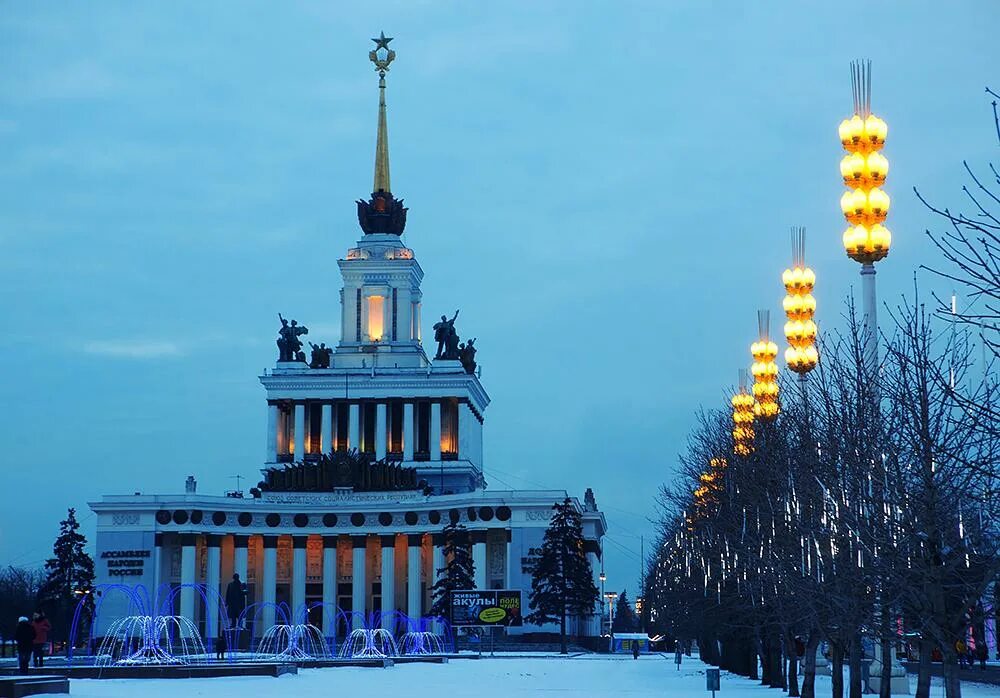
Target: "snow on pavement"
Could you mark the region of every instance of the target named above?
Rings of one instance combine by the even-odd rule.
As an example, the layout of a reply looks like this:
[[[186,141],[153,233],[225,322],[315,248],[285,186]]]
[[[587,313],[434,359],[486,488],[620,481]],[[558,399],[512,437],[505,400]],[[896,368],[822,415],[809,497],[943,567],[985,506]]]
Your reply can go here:
[[[610,696],[673,698],[711,698],[705,687],[704,663],[686,656],[679,672],[673,662],[673,656],[611,657],[604,655],[583,655],[563,658],[557,656],[505,657],[450,661],[446,664],[403,664],[387,669],[349,668],[303,669],[296,676],[199,679],[105,680],[71,680],[71,695],[77,698],[116,698],[120,697],[165,698],[180,695],[213,698],[329,698],[333,696],[374,696],[378,698],[419,698],[454,694],[471,698],[495,698],[511,696],[569,696],[587,698]],[[720,698],[783,698],[784,692],[723,672]],[[963,698],[995,698],[1000,691],[997,686],[963,683]],[[817,697],[830,696],[830,677],[817,677]],[[944,697],[939,678],[935,680],[930,698]],[[915,686],[915,678],[911,676],[911,693]]]

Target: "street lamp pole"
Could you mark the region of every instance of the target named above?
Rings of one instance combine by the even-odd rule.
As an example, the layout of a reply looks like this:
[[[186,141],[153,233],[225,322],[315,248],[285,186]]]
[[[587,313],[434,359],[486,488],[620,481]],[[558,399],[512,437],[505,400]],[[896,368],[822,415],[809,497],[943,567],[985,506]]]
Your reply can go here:
[[[841,198],[841,208],[850,227],[843,233],[843,244],[848,257],[861,264],[864,345],[863,350],[864,371],[866,378],[877,390],[879,371],[876,278],[875,263],[887,257],[891,244],[891,234],[884,225],[890,206],[890,198],[881,188],[886,179],[889,167],[887,159],[881,152],[887,137],[887,123],[871,112],[871,61],[855,61],[851,66],[854,112],[852,117],[841,122],[838,130],[841,142],[847,154],[842,159],[840,167],[844,183],[848,188]],[[875,604],[875,613],[883,633],[878,670],[883,687],[888,682],[890,693],[892,678],[906,675],[889,647],[890,609],[885,606],[880,587]],[[874,419],[878,419],[879,399],[877,393],[873,399]]]

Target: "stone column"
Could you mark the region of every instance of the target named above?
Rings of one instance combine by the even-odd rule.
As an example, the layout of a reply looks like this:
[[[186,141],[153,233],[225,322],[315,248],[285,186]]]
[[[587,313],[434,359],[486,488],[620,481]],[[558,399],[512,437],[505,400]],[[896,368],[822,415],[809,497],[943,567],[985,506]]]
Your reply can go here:
[[[349,407],[349,415],[348,440],[350,449],[360,449],[360,407],[358,403],[352,403]]]
[[[407,563],[407,615],[414,621],[422,616],[422,602],[420,584],[422,534],[408,534]]]
[[[476,588],[482,590],[487,588],[487,572],[486,530],[475,530],[471,532],[472,548],[472,559],[474,566],[474,579]]]
[[[267,404],[267,421],[266,444],[265,463],[273,463],[277,462],[277,439],[278,417],[279,407],[275,404]]]
[[[222,598],[221,585],[221,535],[215,534],[207,534],[206,586],[205,635],[207,642],[206,650],[212,651],[219,635],[220,617],[219,619],[220,599]]]
[[[363,622],[359,619],[364,616],[366,609],[367,584],[366,579],[366,556],[367,536],[363,535],[352,536],[352,612],[361,616],[353,615],[352,628],[357,629],[363,627]]]
[[[599,554],[600,552],[600,545],[598,541],[586,540],[584,544],[588,561],[591,566],[593,581],[596,587],[600,588],[599,574],[600,566]],[[596,604],[589,619],[588,634],[592,636],[600,636],[600,627],[603,602]]]
[[[242,583],[248,584],[248,551],[249,535],[233,535],[234,551],[234,573],[239,575]]]
[[[412,461],[414,457],[415,443],[414,414],[414,404],[411,402],[405,402],[403,408],[403,457],[404,461]]]
[[[154,533],[154,540],[153,563],[153,587],[150,591],[152,596],[156,596],[161,583],[163,575],[162,571],[164,566],[163,561],[164,548],[163,543],[164,533]]]
[[[248,585],[248,552],[249,536],[233,534],[233,573],[238,574],[242,584]],[[235,639],[236,645],[230,649],[236,650],[240,648],[240,637],[238,629],[234,636],[229,638],[231,641]],[[248,615],[244,617],[248,625],[254,620]],[[254,600],[249,597],[249,592],[246,599],[247,606]],[[232,612],[227,609],[227,613],[232,617]],[[229,580],[225,580],[228,586]]]
[[[381,459],[385,457],[387,452],[387,404],[381,402],[376,405],[376,431],[375,435],[376,447],[376,459]]]
[[[429,447],[430,449],[430,461],[441,461],[441,433],[442,429],[441,406],[440,402],[433,402],[431,406],[430,433],[429,435],[430,441]]]
[[[395,625],[395,618],[394,613],[396,609],[395,594],[395,534],[381,536],[381,563],[382,567],[381,584],[382,612],[382,627],[392,632]]]
[[[308,622],[308,615],[305,610],[306,592],[306,560],[308,536],[293,536],[292,586],[291,593],[291,615],[290,622],[294,624],[301,622]]]
[[[275,624],[275,609],[274,604],[276,599],[277,567],[277,550],[278,536],[263,536],[263,568],[261,598],[262,603],[266,605],[262,608],[260,616],[261,620],[261,626],[257,635],[262,636],[264,632]]]
[[[305,404],[300,402],[295,404],[294,409],[294,460],[299,461],[304,459],[306,453],[305,440],[306,425],[305,420]]]
[[[179,594],[179,615],[195,622],[195,591],[193,587],[196,577],[196,534],[190,533],[182,533],[179,538],[182,547],[181,564],[181,585],[183,585]]]
[[[431,587],[438,580],[439,570],[445,569],[446,561],[444,551],[444,535],[440,533],[432,534],[432,568],[430,578]],[[443,634],[444,630],[443,623],[435,622],[433,626],[433,631],[437,634]]]
[[[511,589],[513,584],[512,575],[512,567],[514,563],[511,558],[511,547],[512,533],[510,529],[505,530],[506,537],[505,544],[505,557],[504,580],[504,589]]]
[[[335,535],[323,537],[323,629],[324,637],[334,638],[336,634],[337,580],[337,543],[339,538]]]
[[[332,404],[328,403],[322,404],[321,417],[321,453],[329,453],[332,449]]]

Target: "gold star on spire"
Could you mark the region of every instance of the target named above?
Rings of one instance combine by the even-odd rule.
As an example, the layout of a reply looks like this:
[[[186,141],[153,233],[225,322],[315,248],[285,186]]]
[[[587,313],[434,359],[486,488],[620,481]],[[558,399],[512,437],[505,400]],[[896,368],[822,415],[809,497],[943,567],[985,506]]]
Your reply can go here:
[[[373,192],[391,192],[390,183],[388,141],[385,95],[385,75],[395,57],[395,52],[387,46],[394,39],[385,36],[384,32],[380,32],[380,37],[371,39],[376,45],[374,50],[370,51],[369,57],[379,75],[379,105],[375,168]]]
[[[370,39],[376,44],[375,48],[368,54],[371,61],[375,66],[378,73],[383,78],[391,63],[395,57],[395,52],[387,46],[394,39],[391,37],[385,37],[384,32],[380,32],[380,37]]]

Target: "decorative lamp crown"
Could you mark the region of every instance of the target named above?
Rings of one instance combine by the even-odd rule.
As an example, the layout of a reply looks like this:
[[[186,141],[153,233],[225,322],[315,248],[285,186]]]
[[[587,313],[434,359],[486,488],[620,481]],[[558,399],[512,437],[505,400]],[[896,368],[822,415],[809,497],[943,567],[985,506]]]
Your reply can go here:
[[[849,257],[863,264],[873,264],[888,255],[891,242],[891,234],[883,225],[889,210],[889,197],[880,188],[886,180],[889,169],[888,159],[879,151],[884,147],[887,134],[887,123],[871,112],[871,61],[856,61],[851,64],[852,87],[854,98],[854,116],[841,122],[838,131],[842,145],[847,153],[841,161],[840,168],[843,183],[850,189],[841,197],[841,209],[849,226],[842,236],[843,247]]]
[[[806,374],[814,368],[818,361],[818,353],[815,347],[817,328],[813,319],[817,303],[811,292],[815,285],[815,273],[805,265],[805,227],[792,227],[791,232],[793,267],[782,272],[782,280],[787,293],[782,304],[788,320],[784,327],[784,332],[789,345],[785,352],[785,361],[789,369],[801,375]],[[850,192],[844,196],[851,196]]]
[[[746,387],[747,375],[745,369],[740,369],[738,392],[732,396],[731,402],[733,409],[733,450],[735,455],[744,457],[749,456],[752,451],[755,434],[753,427],[754,415],[754,397],[747,392]]]
[[[753,413],[757,418],[767,422],[773,421],[779,413],[778,399],[779,391],[777,380],[778,370],[775,362],[778,352],[778,347],[769,337],[769,310],[758,310],[759,340],[751,344],[751,350],[754,360],[751,370],[755,380],[752,390],[754,400]]]

